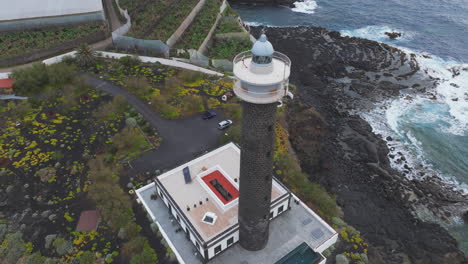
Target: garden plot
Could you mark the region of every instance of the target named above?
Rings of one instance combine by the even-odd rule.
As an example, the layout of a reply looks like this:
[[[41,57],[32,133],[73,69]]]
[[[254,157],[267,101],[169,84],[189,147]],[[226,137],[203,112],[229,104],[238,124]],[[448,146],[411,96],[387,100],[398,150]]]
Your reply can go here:
[[[180,0],[175,4],[174,4],[161,20],[154,26],[153,31],[143,38],[145,39],[156,40],[160,40],[166,42],[171,36],[175,32],[197,4],[198,4],[199,0]]]
[[[146,138],[139,126],[144,123],[135,111],[130,109],[123,99],[103,94],[88,86],[79,78],[74,77],[74,72],[70,66],[60,64],[55,66],[36,66],[13,75],[19,79],[25,77],[43,88],[40,94],[26,101],[0,102],[0,113],[2,117],[0,124],[0,198],[1,206],[0,225],[8,225],[10,230],[20,230],[4,237],[4,233],[0,234],[0,258],[15,263],[18,255],[26,260],[33,259],[45,260],[43,255],[56,260],[50,263],[77,263],[72,261],[84,259],[100,259],[110,264],[121,254],[120,245],[127,241],[133,242],[131,234],[117,236],[118,228],[134,229],[138,235],[138,226],[128,227],[127,223],[132,224],[132,219],[130,198],[125,195],[116,182],[118,175],[116,170],[106,169],[109,173],[105,175],[105,167],[118,168],[119,162],[153,146]],[[84,232],[74,232],[81,210],[95,209],[96,204],[102,212],[104,220],[96,231]],[[141,240],[139,252],[146,249],[152,262],[140,263],[154,263],[155,255],[151,251],[146,240]],[[110,207],[100,200],[97,193],[104,193],[110,201],[120,201]],[[116,218],[110,220],[108,210],[112,211]],[[120,225],[117,219],[124,220],[124,224]],[[127,208],[120,208],[122,204],[128,204]],[[14,245],[26,245],[19,248]],[[99,187],[109,191],[104,192]],[[6,252],[11,255],[1,255]]]
[[[213,40],[213,44],[209,51],[209,57],[213,59],[226,59],[231,61],[236,55],[244,51],[251,49],[252,45],[249,34],[242,27],[239,22],[239,16],[232,8],[228,7],[223,14],[223,16],[215,32]]]
[[[9,58],[25,54],[33,53],[37,51],[55,46],[59,44],[71,41],[84,37],[97,32],[106,30],[106,26],[101,24],[93,24],[95,23],[72,27],[65,27],[30,31],[26,31],[7,33],[0,33],[0,59]]]
[[[176,47],[180,49],[198,49],[201,45],[207,36],[216,21],[219,11],[221,4],[221,0],[207,0],[203,8],[195,18],[193,22],[187,30],[179,41]]]
[[[164,16],[174,5],[178,4],[178,0],[160,0],[156,1],[154,0],[152,1],[138,1],[124,2],[124,8],[129,9],[129,14],[132,19],[132,25],[128,35],[132,37],[139,38],[143,38],[152,32],[154,28],[157,24]]]
[[[160,113],[164,118],[171,119],[175,119],[188,116],[202,112],[208,109],[214,109],[222,106],[221,98],[223,94],[232,91],[233,83],[232,79],[226,78],[213,77],[196,72],[173,68],[159,64],[143,64],[135,58],[125,57],[118,60],[111,60],[103,59],[98,62],[98,75],[115,83],[124,87],[136,95],[150,104],[156,112]]]

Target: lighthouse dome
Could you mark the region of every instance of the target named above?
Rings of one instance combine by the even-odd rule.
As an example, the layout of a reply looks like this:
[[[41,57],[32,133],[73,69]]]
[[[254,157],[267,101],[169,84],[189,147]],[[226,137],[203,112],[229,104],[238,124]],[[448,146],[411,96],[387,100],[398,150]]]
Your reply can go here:
[[[265,34],[262,34],[259,39],[255,42],[251,50],[253,57],[252,61],[257,64],[270,64],[272,61],[272,59],[274,51],[273,45],[269,42]]]

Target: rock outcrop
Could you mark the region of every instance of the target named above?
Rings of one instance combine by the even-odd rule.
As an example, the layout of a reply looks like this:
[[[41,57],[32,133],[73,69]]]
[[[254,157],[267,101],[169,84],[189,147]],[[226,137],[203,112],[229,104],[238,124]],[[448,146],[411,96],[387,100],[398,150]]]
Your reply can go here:
[[[288,6],[292,7],[294,6],[294,2],[298,2],[294,0],[231,0],[228,2],[235,3],[245,4],[256,5],[275,5]]]
[[[304,169],[311,177],[337,196],[337,201],[342,208],[346,222],[357,228],[370,243],[369,252],[369,263],[399,264],[404,263],[429,264],[449,263],[454,264],[467,263],[467,259],[459,249],[456,240],[439,224],[421,221],[416,212],[419,208],[423,208],[442,220],[449,215],[454,207],[467,208],[468,202],[467,197],[444,188],[444,184],[436,177],[429,177],[424,181],[410,181],[401,173],[392,169],[389,159],[389,146],[381,137],[374,134],[370,125],[356,114],[361,111],[372,109],[375,103],[399,95],[400,90],[412,87],[418,93],[435,86],[432,80],[423,79],[419,72],[419,67],[414,55],[405,53],[388,45],[358,38],[341,37],[339,33],[319,28],[293,28],[267,28],[267,33],[276,50],[288,55],[293,63],[291,82],[297,86],[299,93],[289,116],[290,138]],[[404,163],[406,159],[399,155],[398,159]]]

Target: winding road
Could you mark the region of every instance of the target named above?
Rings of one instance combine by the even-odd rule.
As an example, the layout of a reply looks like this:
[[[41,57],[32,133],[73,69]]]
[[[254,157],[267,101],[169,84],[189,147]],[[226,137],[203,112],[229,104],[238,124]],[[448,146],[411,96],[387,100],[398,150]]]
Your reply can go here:
[[[121,87],[110,82],[87,74],[86,77],[87,83],[102,91],[106,92],[114,96],[120,95],[143,116],[149,123],[152,127],[156,129],[163,140],[159,148],[138,158],[130,163],[136,173],[144,173],[148,172],[152,173],[158,169],[162,171],[184,163],[205,152],[213,149],[218,146],[218,139],[224,132],[217,129],[217,123],[221,121],[223,116],[220,112],[216,117],[209,120],[204,120],[198,115],[182,119],[174,120],[168,120],[163,118],[149,107],[145,102]]]

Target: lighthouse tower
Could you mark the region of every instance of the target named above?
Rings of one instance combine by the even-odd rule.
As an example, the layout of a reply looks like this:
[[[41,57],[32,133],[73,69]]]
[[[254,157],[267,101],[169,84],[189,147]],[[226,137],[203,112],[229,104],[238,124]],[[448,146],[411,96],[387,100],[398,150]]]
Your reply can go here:
[[[270,210],[272,187],[272,180],[276,114],[278,102],[288,93],[288,89],[291,61],[286,55],[274,51],[272,44],[268,41],[266,35],[262,34],[252,47],[251,51],[241,53],[235,57],[233,71],[236,78],[234,89],[235,94],[243,100],[241,151],[239,198],[239,242],[245,249],[253,251],[263,249],[268,243]]]

